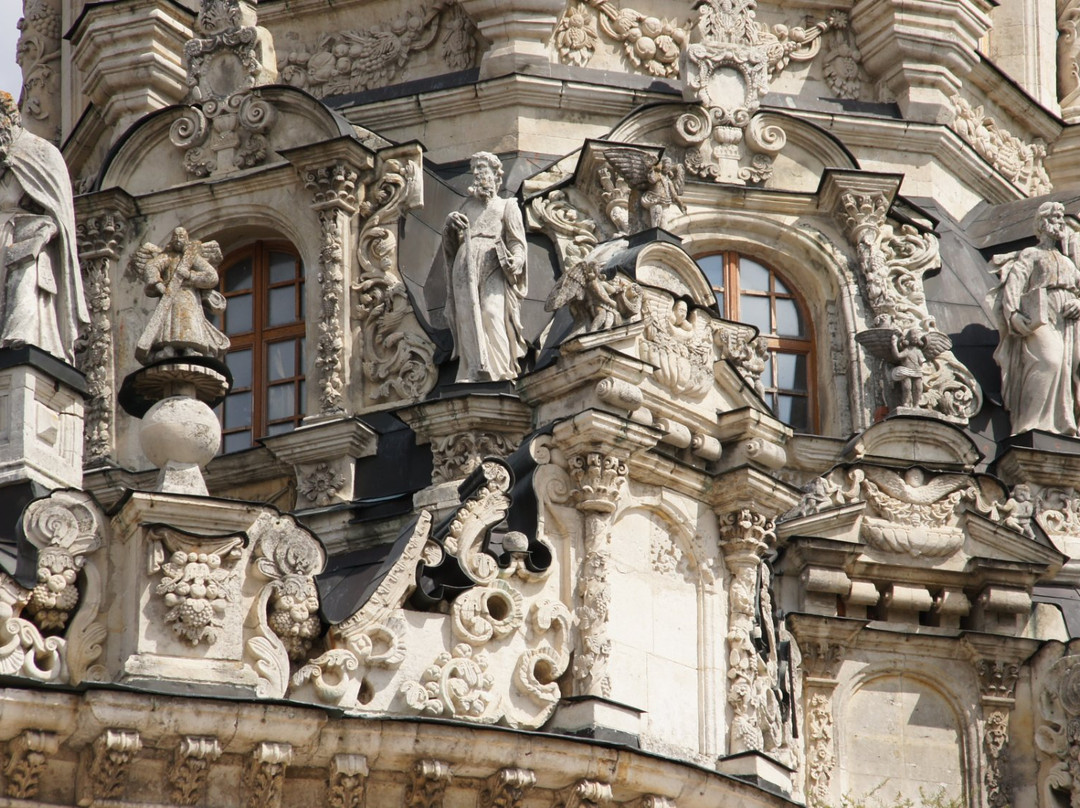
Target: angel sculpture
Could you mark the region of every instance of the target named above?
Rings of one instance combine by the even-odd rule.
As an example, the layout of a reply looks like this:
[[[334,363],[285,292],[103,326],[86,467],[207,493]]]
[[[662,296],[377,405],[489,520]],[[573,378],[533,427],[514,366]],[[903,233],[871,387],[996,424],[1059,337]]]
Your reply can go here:
[[[587,259],[570,265],[552,289],[545,304],[545,310],[551,313],[568,304],[576,323],[587,322],[586,331],[590,332],[603,330],[625,323],[641,314],[641,290],[639,286],[617,276],[608,279],[596,262]]]
[[[202,242],[190,239],[186,230],[178,226],[163,249],[149,242],[140,247],[132,262],[143,278],[147,296],[161,298],[136,344],[135,356],[140,363],[147,365],[162,359],[186,356],[206,356],[222,359],[230,344],[229,339],[208,321],[208,317],[225,311],[225,298],[216,290],[219,280],[216,268],[223,256],[216,241]]]
[[[685,214],[686,207],[681,198],[685,182],[685,168],[667,156],[660,158],[651,152],[629,147],[611,147],[604,150],[604,158],[618,174],[626,180],[630,187],[640,193],[641,207],[648,211],[650,227],[666,227],[670,222],[669,211],[673,205]]]
[[[855,338],[875,356],[891,366],[888,377],[891,382],[900,384],[900,406],[911,409],[920,409],[923,395],[923,365],[934,360],[938,356],[951,348],[952,344],[948,336],[936,330],[925,331],[914,326],[903,332],[890,328],[876,328],[859,333]]]

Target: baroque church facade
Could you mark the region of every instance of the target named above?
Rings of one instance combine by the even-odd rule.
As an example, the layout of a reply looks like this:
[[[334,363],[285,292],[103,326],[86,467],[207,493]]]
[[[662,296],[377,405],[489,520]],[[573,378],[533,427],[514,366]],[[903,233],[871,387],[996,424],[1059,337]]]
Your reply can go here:
[[[1055,807],[1080,804],[1080,382],[1080,3],[1075,0],[423,0],[25,0],[19,47],[22,98],[0,98],[0,234],[0,800],[4,805],[485,808]]]

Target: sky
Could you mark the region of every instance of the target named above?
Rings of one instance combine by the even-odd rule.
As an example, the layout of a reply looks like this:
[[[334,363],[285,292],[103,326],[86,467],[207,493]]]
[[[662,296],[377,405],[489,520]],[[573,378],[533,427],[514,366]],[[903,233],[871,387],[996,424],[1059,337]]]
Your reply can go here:
[[[21,16],[22,3],[17,0],[0,0],[0,90],[5,90],[18,99],[21,85],[21,73],[15,61],[15,46],[18,36],[17,23]]]

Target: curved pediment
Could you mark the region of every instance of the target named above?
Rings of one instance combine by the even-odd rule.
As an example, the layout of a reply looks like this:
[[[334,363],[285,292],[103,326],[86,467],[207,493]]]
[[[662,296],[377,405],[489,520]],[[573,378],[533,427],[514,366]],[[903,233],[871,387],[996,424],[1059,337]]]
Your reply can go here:
[[[286,150],[343,136],[355,136],[353,127],[307,93],[290,87],[270,86],[235,94],[222,102],[210,101],[202,104],[171,106],[143,119],[125,134],[106,159],[94,189],[119,187],[136,197],[198,180],[213,180],[245,170],[285,162],[280,153]],[[144,170],[148,164],[156,167],[152,172]]]

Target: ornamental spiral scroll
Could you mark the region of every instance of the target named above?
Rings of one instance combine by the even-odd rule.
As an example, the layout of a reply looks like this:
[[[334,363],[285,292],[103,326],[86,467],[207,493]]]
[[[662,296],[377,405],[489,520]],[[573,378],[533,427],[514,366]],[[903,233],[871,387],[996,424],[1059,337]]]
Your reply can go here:
[[[399,399],[422,399],[434,386],[438,376],[434,361],[435,345],[421,334],[404,284],[398,277],[396,224],[415,190],[418,180],[416,164],[409,160],[389,159],[369,192],[369,200],[360,211],[366,218],[361,230],[357,255],[361,273],[352,289],[356,296],[355,314],[359,322],[363,356],[362,371],[365,381],[365,397],[372,402]]]

